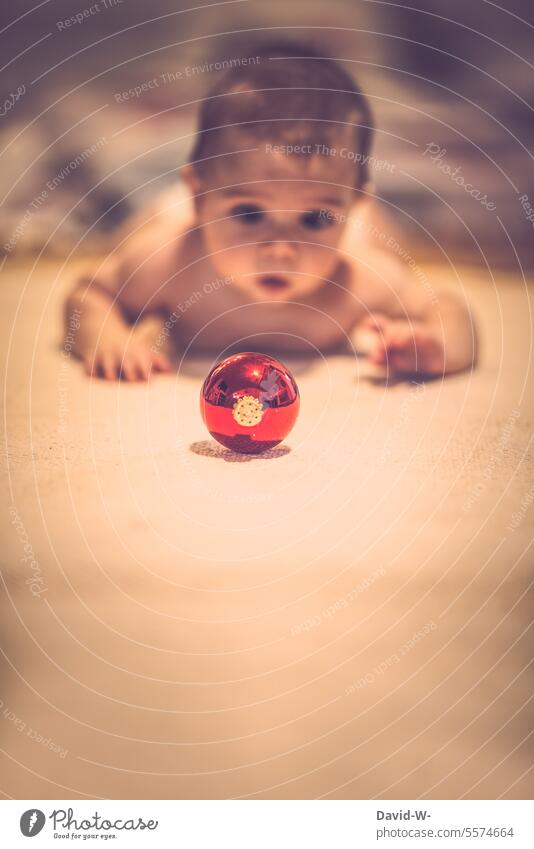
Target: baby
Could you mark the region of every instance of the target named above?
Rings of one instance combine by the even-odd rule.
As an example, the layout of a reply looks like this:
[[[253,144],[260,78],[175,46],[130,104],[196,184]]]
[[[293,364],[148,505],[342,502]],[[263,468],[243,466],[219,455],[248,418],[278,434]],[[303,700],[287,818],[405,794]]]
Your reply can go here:
[[[468,368],[475,359],[475,331],[466,305],[449,293],[425,291],[397,256],[387,249],[388,235],[376,225],[367,164],[373,135],[371,113],[366,98],[340,64],[295,44],[275,46],[226,71],[202,103],[199,129],[189,161],[181,170],[183,184],[165,194],[138,220],[129,221],[114,250],[95,270],[78,281],[67,302],[67,320],[80,317],[75,346],[89,374],[109,379],[144,380],[154,371],[169,371],[167,338],[184,351],[205,350],[222,357],[235,350],[259,350],[265,352],[325,352],[343,347],[354,351],[355,335],[363,330],[369,359],[396,374],[440,375]],[[152,313],[165,322],[155,345],[143,340],[134,325]]]

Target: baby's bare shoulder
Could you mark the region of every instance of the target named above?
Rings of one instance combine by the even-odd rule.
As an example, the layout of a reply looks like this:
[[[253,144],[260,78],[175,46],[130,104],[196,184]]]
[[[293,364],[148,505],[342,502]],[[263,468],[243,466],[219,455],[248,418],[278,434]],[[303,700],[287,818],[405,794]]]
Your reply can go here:
[[[133,312],[148,310],[159,311],[168,302],[170,290],[173,297],[181,279],[180,271],[189,261],[189,241],[194,228],[192,206],[182,187],[161,192],[145,209],[126,221],[116,236],[112,247],[102,264],[98,280],[113,293],[126,309]]]
[[[350,287],[360,300],[366,310],[389,310],[401,296],[405,297],[407,287],[411,290],[413,286],[405,264],[401,261],[393,246],[398,245],[399,235],[391,220],[374,205],[369,205],[360,216],[355,216],[348,222],[343,241],[346,262],[351,270],[350,279]]]

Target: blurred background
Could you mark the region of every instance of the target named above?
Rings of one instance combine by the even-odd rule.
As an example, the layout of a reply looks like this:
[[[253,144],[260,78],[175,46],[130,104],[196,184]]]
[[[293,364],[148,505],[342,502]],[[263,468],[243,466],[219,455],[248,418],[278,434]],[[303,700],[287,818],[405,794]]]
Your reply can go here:
[[[174,181],[192,143],[198,102],[216,79],[213,64],[252,55],[257,45],[278,35],[306,39],[327,55],[342,58],[371,100],[377,127],[374,155],[388,164],[371,170],[383,208],[390,208],[419,257],[448,262],[464,262],[517,270],[534,266],[534,172],[532,154],[534,9],[531,0],[507,0],[506,8],[488,0],[405,0],[310,0],[287,3],[282,0],[235,0],[191,6],[190,0],[154,0],[149,4],[125,0],[100,0],[91,4],[69,0],[21,1],[3,4],[0,25],[2,44],[2,89],[0,99],[0,244],[8,258],[40,252],[64,255],[96,251],[124,218]]]

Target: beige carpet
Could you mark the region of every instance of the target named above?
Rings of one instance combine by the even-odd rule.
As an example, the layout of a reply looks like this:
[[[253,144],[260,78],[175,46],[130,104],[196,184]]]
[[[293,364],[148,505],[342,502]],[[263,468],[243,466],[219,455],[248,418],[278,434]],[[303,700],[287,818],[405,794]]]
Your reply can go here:
[[[264,458],[234,458],[210,440],[198,415],[198,392],[209,361],[188,361],[178,374],[157,378],[149,386],[91,382],[61,348],[61,304],[70,270],[49,261],[9,267],[3,274],[0,321],[5,381],[7,473],[3,473],[0,740],[1,790],[6,797],[30,798],[529,798],[532,786],[532,592],[533,469],[529,446],[532,435],[531,320],[527,290],[520,279],[464,270],[461,274],[482,332],[481,362],[476,372],[422,385],[386,385],[364,361],[336,356],[320,362],[291,362],[301,391],[301,416],[285,447]],[[445,271],[427,269],[431,280],[445,279]]]

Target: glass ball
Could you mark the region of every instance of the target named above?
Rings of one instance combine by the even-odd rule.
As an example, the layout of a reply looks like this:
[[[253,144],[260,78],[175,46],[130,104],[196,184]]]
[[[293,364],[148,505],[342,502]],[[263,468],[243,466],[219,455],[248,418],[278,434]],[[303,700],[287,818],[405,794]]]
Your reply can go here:
[[[248,454],[261,453],[279,444],[291,430],[297,418],[300,402],[298,388],[289,370],[279,361],[267,355],[254,352],[246,352],[233,355],[221,361],[210,371],[203,384],[200,397],[201,415],[210,434],[222,445],[235,451]]]

